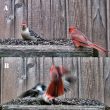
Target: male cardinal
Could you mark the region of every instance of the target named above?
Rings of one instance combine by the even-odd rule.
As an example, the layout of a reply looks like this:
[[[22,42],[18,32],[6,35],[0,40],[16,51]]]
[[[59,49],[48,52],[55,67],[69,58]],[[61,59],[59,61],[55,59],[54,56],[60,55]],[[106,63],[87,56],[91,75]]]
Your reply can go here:
[[[41,40],[43,41],[45,39],[42,38],[36,33],[32,30],[31,30],[28,28],[26,23],[24,21],[21,25],[22,31],[21,30],[21,35],[24,41],[25,40],[31,40],[35,41],[38,40],[36,41]]]
[[[68,75],[69,72],[68,69],[64,68],[66,67],[60,66],[61,67],[53,65],[52,65],[50,69],[51,82],[50,82],[49,86],[48,86],[46,91],[44,95],[45,100],[51,100],[56,98],[57,97],[62,95],[69,90],[70,90],[70,88],[74,81],[74,78],[73,77]],[[65,76],[63,75],[68,76],[63,80],[62,81],[62,76]]]
[[[85,35],[75,27],[73,26],[72,25],[69,29],[69,34],[70,32],[71,38],[72,40],[74,45],[77,47],[86,47],[93,48],[99,51],[103,52],[107,52],[107,50],[100,46],[91,42],[92,41],[89,41]]]

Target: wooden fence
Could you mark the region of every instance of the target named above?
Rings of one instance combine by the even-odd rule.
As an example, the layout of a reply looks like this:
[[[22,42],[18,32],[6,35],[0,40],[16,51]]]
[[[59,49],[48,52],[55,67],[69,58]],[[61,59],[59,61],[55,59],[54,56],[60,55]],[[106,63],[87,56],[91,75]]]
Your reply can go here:
[[[70,25],[74,25],[78,27],[81,31],[87,35],[89,39],[98,44],[109,50],[110,46],[110,19],[110,1],[108,0],[1,0],[0,3],[0,38],[21,38],[21,23],[24,19],[27,22],[28,26],[32,29],[37,33],[48,39],[65,38],[69,38],[68,29]],[[5,6],[5,10],[4,12],[4,8]]]
[[[27,90],[31,88],[37,83],[39,82],[44,83],[47,85],[48,84],[50,80],[49,75],[49,70],[50,66],[54,63],[56,65],[62,65],[62,64],[72,71],[72,75],[76,76],[77,78],[77,80],[73,86],[72,91],[71,91],[64,96],[62,97],[71,97],[90,98],[94,98],[99,100],[103,102],[105,102],[105,104],[110,105],[110,68],[109,66],[110,62],[110,58],[78,58],[62,57],[64,58],[58,57],[53,57],[55,58],[47,57],[28,58],[12,57],[3,57],[5,58],[1,58],[1,101],[2,103],[8,101],[13,98],[15,98],[21,94],[22,92]]]

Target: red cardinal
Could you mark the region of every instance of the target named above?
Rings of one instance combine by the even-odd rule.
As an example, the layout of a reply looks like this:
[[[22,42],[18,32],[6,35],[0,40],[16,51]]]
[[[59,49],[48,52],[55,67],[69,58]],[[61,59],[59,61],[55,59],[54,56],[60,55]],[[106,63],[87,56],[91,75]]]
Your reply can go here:
[[[46,95],[49,100],[51,99],[55,99],[53,98],[63,95],[65,90],[63,89],[65,89],[64,86],[62,78],[62,76],[69,73],[69,71],[65,68],[63,66],[59,67],[58,65],[58,67],[54,65],[52,65],[50,69],[51,82],[50,83],[46,91],[45,95],[45,97]]]
[[[73,42],[73,44],[77,47],[87,47],[97,49],[99,51],[103,52],[107,52],[107,50],[102,47],[101,47],[96,44],[95,44],[88,40],[86,36],[80,31],[75,27],[73,26],[69,28],[69,32],[71,36],[71,38]]]

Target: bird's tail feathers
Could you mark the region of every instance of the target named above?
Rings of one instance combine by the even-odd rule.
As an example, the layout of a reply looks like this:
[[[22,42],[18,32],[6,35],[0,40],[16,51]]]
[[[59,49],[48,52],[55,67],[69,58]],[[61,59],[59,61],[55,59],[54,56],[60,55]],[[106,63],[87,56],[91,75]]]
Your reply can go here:
[[[63,79],[58,79],[60,80],[55,81],[57,80],[50,81],[52,82],[50,83],[45,94],[48,96],[55,97],[57,97],[64,94],[64,86],[62,80]]]
[[[107,53],[108,51],[104,48],[100,46],[99,46],[96,44],[90,44],[91,47],[96,49],[97,50],[101,52]]]

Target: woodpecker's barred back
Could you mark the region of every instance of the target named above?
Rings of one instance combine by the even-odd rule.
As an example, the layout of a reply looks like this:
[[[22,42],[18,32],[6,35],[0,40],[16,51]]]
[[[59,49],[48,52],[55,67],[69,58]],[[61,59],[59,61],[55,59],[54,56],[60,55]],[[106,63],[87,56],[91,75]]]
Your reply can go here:
[[[30,36],[35,37],[37,41],[47,41],[44,39],[39,35],[32,30],[29,29],[30,35]]]

